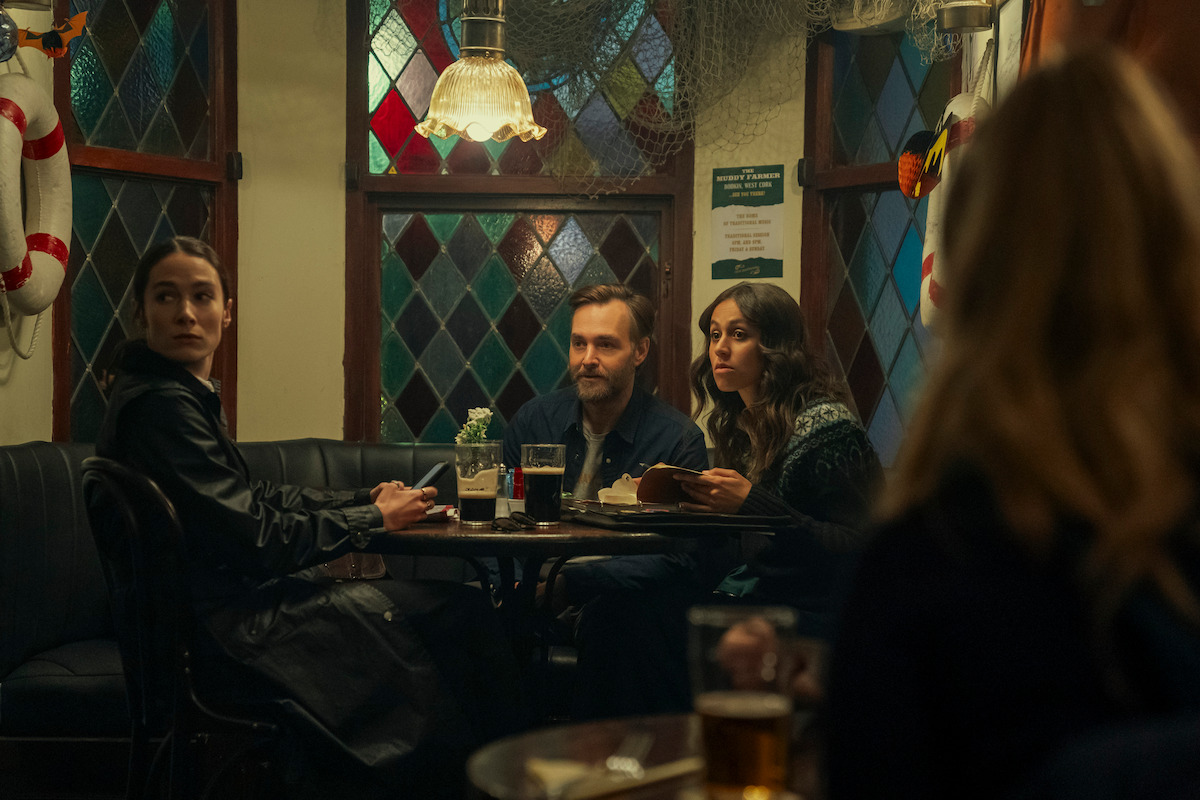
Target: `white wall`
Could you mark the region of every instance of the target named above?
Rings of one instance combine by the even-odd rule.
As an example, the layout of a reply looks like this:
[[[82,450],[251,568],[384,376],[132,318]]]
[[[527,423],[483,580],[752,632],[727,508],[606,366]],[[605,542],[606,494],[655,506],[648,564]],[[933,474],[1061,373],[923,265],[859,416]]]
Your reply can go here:
[[[239,145],[244,157],[244,178],[240,186],[238,284],[234,312],[238,319],[238,437],[251,440],[313,436],[342,437],[344,406],[345,197],[343,171],[345,155],[345,13],[343,0],[295,0],[282,15],[276,3],[238,0]],[[711,177],[713,168],[782,163],[785,168],[785,262],[783,278],[773,281],[798,294],[801,196],[796,180],[796,163],[803,151],[803,75],[796,96],[770,124],[767,134],[734,151],[697,149],[692,307],[694,316],[732,281],[711,279]],[[46,319],[33,361],[19,361],[0,335],[0,444],[51,438],[51,403],[50,323]],[[12,11],[20,25],[46,25],[48,13]],[[49,64],[35,52],[30,65],[44,68],[49,88]],[[699,333],[693,332],[693,353],[703,347]],[[25,342],[33,326],[21,326]]]
[[[793,98],[781,106],[778,116],[771,120],[765,133],[734,150],[697,148],[695,165],[692,315],[693,321],[721,291],[736,283],[737,279],[712,279],[711,214],[713,168],[719,168],[780,164],[784,165],[784,262],[782,278],[763,280],[781,286],[798,298],[801,289],[800,264],[802,192],[798,184],[798,161],[803,156],[804,106],[804,74],[795,78],[796,93]],[[701,333],[693,324],[691,328],[693,358],[705,348]],[[753,78],[742,90],[753,91]],[[702,130],[697,138],[705,138]]]
[[[52,431],[51,401],[52,397],[52,363],[51,356],[52,336],[51,309],[43,314],[37,345],[29,361],[19,358],[13,350],[0,312],[0,445],[36,440],[50,440]],[[52,61],[33,48],[20,48],[20,54],[32,77],[52,95]],[[52,22],[50,12],[9,9],[9,13],[19,27],[29,27],[35,30],[47,30]],[[20,349],[27,351],[31,342],[35,318],[14,319],[13,329]],[[11,69],[17,71],[15,56],[0,66],[0,73]],[[17,202],[16,198],[1,198],[2,203]],[[3,265],[4,270],[16,265]],[[65,65],[66,59],[55,61]],[[70,290],[64,285],[63,292]]]
[[[240,185],[238,288],[234,311],[238,321],[238,439],[261,440],[307,436],[342,438],[344,405],[345,197],[343,167],[345,159],[346,17],[344,0],[294,0],[282,14],[279,4],[253,0],[238,0],[238,47],[239,145],[244,157],[244,178]]]

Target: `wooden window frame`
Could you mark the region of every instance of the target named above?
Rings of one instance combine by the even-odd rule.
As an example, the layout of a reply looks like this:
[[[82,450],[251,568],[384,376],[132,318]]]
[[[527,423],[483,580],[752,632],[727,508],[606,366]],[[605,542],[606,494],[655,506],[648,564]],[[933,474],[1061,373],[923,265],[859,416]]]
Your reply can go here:
[[[823,33],[809,45],[806,73],[805,112],[805,145],[800,180],[804,189],[802,206],[801,287],[800,303],[812,342],[825,342],[830,310],[829,293],[832,249],[837,245],[830,237],[831,221],[828,196],[841,191],[879,192],[899,189],[896,164],[891,162],[862,165],[839,165],[834,160],[833,85],[835,48],[830,36]],[[951,97],[961,81],[960,60],[955,55],[951,70]]]
[[[378,441],[380,434],[380,339],[379,316],[381,263],[378,240],[382,214],[396,204],[410,205],[411,198],[437,200],[448,206],[458,198],[472,198],[468,205],[476,207],[477,198],[488,198],[504,206],[525,199],[545,208],[575,209],[588,192],[583,182],[575,186],[550,176],[410,175],[368,175],[367,51],[363,34],[368,26],[366,4],[350,3],[347,8],[347,144],[345,354],[345,399],[344,438],[355,441]],[[686,365],[690,362],[694,148],[689,144],[667,162],[664,173],[642,178],[616,196],[660,202],[665,208],[660,229],[664,251],[670,246],[669,257],[659,260],[660,279],[655,344],[658,354],[658,393],[665,401],[687,413],[691,407]],[[606,188],[602,185],[590,192],[604,195]]]
[[[54,71],[54,102],[62,122],[72,173],[85,172],[119,178],[161,179],[176,182],[189,182],[211,188],[213,195],[209,224],[212,245],[221,258],[234,296],[237,288],[238,203],[237,190],[240,168],[237,151],[237,112],[236,59],[237,45],[236,0],[208,0],[211,43],[210,52],[212,160],[205,161],[86,145],[72,112],[69,58],[56,63]],[[76,276],[68,273],[53,307],[53,346],[52,437],[55,441],[70,441],[72,379],[71,370],[71,283]],[[223,345],[215,356],[212,376],[223,383],[222,393],[231,435],[236,434],[237,386],[237,316],[223,335]],[[65,18],[70,12],[69,0],[55,0],[55,18]]]

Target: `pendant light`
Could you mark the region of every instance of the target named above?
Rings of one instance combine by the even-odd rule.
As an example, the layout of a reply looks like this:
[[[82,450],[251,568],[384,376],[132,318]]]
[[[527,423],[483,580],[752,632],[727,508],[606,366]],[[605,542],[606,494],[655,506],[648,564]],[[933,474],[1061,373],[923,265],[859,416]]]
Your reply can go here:
[[[466,0],[461,18],[460,58],[443,72],[436,82],[426,118],[416,126],[416,131],[426,137],[437,136],[443,139],[455,134],[476,142],[491,139],[502,142],[517,135],[522,141],[543,138],[547,129],[534,122],[528,91],[519,73],[504,60],[505,36],[504,0]]]
[[[988,0],[950,0],[936,9],[937,28],[940,32],[963,34],[992,29],[994,20],[992,3]]]

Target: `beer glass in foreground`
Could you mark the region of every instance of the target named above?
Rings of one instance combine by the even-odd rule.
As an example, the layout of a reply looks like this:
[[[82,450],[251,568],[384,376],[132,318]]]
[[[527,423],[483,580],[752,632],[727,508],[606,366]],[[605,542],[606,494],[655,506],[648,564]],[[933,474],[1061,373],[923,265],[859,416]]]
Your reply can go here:
[[[711,800],[794,797],[788,790],[788,748],[791,730],[792,699],[788,689],[796,615],[792,608],[778,607],[697,606],[689,610],[689,666],[693,686],[695,711],[700,715],[704,755],[706,762],[706,791]]]
[[[526,444],[521,446],[521,465],[524,478],[525,500],[525,513],[534,519],[537,525],[555,525],[559,524],[562,490],[562,482],[565,465],[565,444]]]
[[[474,443],[459,443],[455,445],[455,460],[460,522],[465,525],[478,526],[490,524],[494,517],[501,461],[501,441],[486,441]]]

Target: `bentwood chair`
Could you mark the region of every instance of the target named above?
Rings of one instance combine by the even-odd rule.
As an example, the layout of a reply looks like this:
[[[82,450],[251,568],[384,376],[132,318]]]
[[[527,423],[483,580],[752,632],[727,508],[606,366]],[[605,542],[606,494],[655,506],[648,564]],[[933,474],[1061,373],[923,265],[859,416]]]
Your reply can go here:
[[[274,723],[217,711],[198,697],[192,660],[195,621],[183,562],[185,546],[180,520],[171,502],[152,480],[109,459],[93,456],[83,462],[83,485],[89,520],[107,580],[127,690],[132,727],[127,790],[128,800],[156,798],[260,797],[273,788],[269,766],[262,756],[279,735]]]

